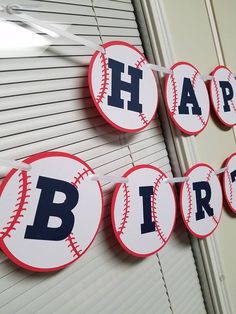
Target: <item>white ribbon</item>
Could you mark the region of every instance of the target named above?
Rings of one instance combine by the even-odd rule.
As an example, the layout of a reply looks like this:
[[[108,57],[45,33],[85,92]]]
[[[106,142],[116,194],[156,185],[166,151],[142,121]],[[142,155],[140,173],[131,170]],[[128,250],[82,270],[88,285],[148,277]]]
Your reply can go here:
[[[121,177],[105,176],[91,175],[89,176],[91,180],[96,181],[106,181],[118,183],[127,183],[129,179]]]
[[[214,76],[208,75],[201,75],[201,78],[205,81],[213,80],[214,78]]]
[[[148,63],[147,66],[148,67],[153,70],[159,72],[168,74],[172,74],[174,73],[173,70],[170,69],[159,65],[153,64]]]
[[[181,183],[189,181],[190,178],[188,177],[175,177],[173,178],[168,178],[164,180],[164,182],[169,183]]]
[[[220,168],[219,170],[215,171],[216,176],[217,175],[223,173],[228,170],[228,167],[223,167],[225,168]]]
[[[72,34],[54,25],[52,25],[46,22],[32,17],[32,16],[19,12],[18,11],[23,9],[21,6],[17,5],[9,5],[4,7],[2,4],[0,4],[3,9],[9,14],[16,16],[19,20],[41,30],[42,30],[42,27],[46,33],[50,36],[56,38],[59,34],[60,35],[71,40],[84,45],[96,51],[101,51],[99,52],[105,53],[105,49],[101,46],[83,37]]]
[[[31,170],[32,166],[23,162],[19,161],[11,160],[0,159],[0,167],[1,165],[6,166],[8,166],[15,169],[27,171]]]

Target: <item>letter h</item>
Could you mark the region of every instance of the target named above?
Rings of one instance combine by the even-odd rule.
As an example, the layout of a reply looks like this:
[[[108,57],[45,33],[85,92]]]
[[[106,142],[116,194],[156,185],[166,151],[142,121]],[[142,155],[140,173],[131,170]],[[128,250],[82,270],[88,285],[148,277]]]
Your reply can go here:
[[[124,63],[119,62],[113,59],[109,58],[108,65],[112,72],[111,77],[112,75],[111,86],[111,94],[108,98],[108,105],[119,108],[124,109],[124,101],[121,97],[121,92],[122,90],[130,93],[131,96],[128,102],[128,110],[136,112],[142,113],[142,104],[139,103],[139,82],[142,77],[142,70],[128,65],[128,73],[131,77],[131,83],[121,80],[121,74],[124,73]]]

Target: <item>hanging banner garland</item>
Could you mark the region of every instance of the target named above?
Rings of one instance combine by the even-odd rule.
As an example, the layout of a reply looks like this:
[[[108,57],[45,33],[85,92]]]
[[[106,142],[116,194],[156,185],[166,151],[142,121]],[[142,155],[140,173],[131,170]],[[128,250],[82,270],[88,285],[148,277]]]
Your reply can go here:
[[[103,207],[103,200],[100,183],[89,179],[89,175],[95,172],[84,162],[78,158],[67,153],[49,152],[30,157],[23,161],[33,167],[28,172],[19,170],[12,170],[4,180],[0,188],[0,235],[1,247],[5,254],[15,263],[27,269],[37,271],[53,271],[63,268],[78,259],[88,248],[97,234],[101,219]]]
[[[171,69],[173,73],[166,76],[165,81],[165,100],[167,109],[170,116],[175,125],[183,132],[189,135],[199,134],[206,126],[209,119],[210,109],[208,93],[206,86],[198,70],[192,65],[186,62],[179,62],[172,66]]]
[[[180,198],[180,207],[184,222],[188,230],[195,236],[200,238],[204,238],[210,235],[215,230],[219,223],[222,213],[223,199],[221,186],[218,178],[213,168],[206,164],[197,164],[188,170],[185,176],[190,179],[181,185]]]
[[[236,153],[235,153],[228,157],[224,163],[224,166],[228,169],[224,172],[222,180],[224,196],[227,204],[230,210],[236,213]]]
[[[112,206],[112,222],[114,231],[117,238],[122,247],[129,253],[135,256],[142,257],[148,256],[157,252],[167,243],[173,230],[176,216],[176,204],[175,195],[172,186],[166,182],[167,176],[159,169],[149,165],[140,165],[132,168],[125,173],[123,177],[128,179],[128,183],[118,184],[113,195]]]
[[[211,74],[214,78],[210,83],[210,94],[211,102],[215,112],[221,123],[229,127],[236,125],[236,81],[233,74],[227,67],[223,66],[217,66]]]
[[[144,55],[135,47],[125,42],[119,41],[112,41],[103,45],[105,53],[96,51],[91,60],[89,67],[89,87],[94,102],[101,115],[114,127],[122,131],[129,132],[136,132],[145,128],[153,119],[157,109],[158,101],[158,91],[155,77],[152,71],[147,65],[147,61]]]

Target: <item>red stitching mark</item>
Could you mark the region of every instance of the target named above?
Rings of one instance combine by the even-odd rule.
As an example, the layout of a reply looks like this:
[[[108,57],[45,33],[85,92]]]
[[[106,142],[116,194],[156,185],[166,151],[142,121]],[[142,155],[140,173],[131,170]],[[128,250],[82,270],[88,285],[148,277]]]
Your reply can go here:
[[[151,202],[152,213],[152,217],[154,221],[155,225],[155,228],[158,236],[162,242],[162,243],[166,243],[167,240],[164,234],[158,221],[157,212],[156,214],[157,208],[157,203],[156,205],[157,199],[157,193],[162,182],[164,178],[164,175],[160,175],[155,181],[153,189],[153,194]]]
[[[229,73],[227,77],[227,80],[230,81],[231,79],[232,74],[229,70]]]
[[[233,201],[233,187],[232,186],[230,174],[228,170],[226,172],[229,183],[230,195],[230,202],[232,205]]]
[[[206,124],[206,123],[202,117],[203,116],[199,115],[197,116],[200,121],[204,127]]]
[[[15,204],[15,208],[13,211],[13,215],[11,216],[9,221],[5,227],[4,226],[2,230],[0,233],[1,238],[3,239],[6,237],[11,237],[10,232],[14,230],[16,230],[16,224],[20,224],[20,219],[25,215],[22,213],[28,209],[24,206],[29,204],[26,200],[31,196],[27,193],[32,189],[28,187],[32,182],[28,180],[31,178],[25,171],[21,171],[18,175],[19,179],[19,190],[18,194],[17,203]]]
[[[191,80],[192,85],[195,90],[196,81],[199,75],[199,72],[196,70],[193,74]]]
[[[170,79],[171,79],[171,83],[173,90],[173,106],[171,110],[171,112],[174,116],[176,113],[178,101],[177,86],[176,79],[175,81],[174,74],[171,74]]]
[[[140,57],[139,61],[138,59],[136,63],[135,62],[135,67],[139,69],[143,66],[143,64],[147,63],[146,62],[146,59],[144,57]]]
[[[195,90],[196,84],[197,78],[198,78],[200,74],[199,73],[197,70],[193,73],[191,80],[192,85]],[[206,124],[206,123],[202,117],[202,115],[197,115],[198,118],[202,125],[205,126]]]
[[[144,57],[140,57],[135,64],[135,67],[139,69],[143,66],[142,65],[146,63],[146,59]],[[148,123],[148,121],[146,117],[143,113],[139,113],[139,116],[143,125],[147,125]]]
[[[220,110],[220,96],[216,80],[214,77],[213,81],[216,93],[216,98],[217,108],[216,109],[218,113]]]
[[[130,211],[129,212],[130,206],[130,199],[129,201],[130,196],[130,192],[126,183],[125,185],[124,183],[123,187],[124,197],[124,206],[123,211],[122,220],[118,229],[118,235],[124,234],[123,230],[125,229],[125,225],[127,224],[128,220],[127,220],[129,216],[128,215]]]
[[[107,92],[109,83],[109,77],[108,64],[108,60],[105,54],[101,53],[100,52],[100,57],[102,69],[102,77],[100,90],[96,98],[96,101],[97,105],[100,105],[101,101],[102,103],[104,98]]]
[[[211,178],[211,177],[214,172],[211,168],[208,173],[206,178],[207,182],[209,182]]]
[[[211,178],[212,174],[214,174],[214,171],[211,169],[210,169],[206,178],[207,182],[209,182]],[[211,217],[216,224],[218,224],[218,222],[216,218],[215,219],[215,215],[214,215]],[[210,203],[209,205],[211,205]]]
[[[67,247],[71,249],[70,252],[73,253],[73,257],[80,257],[82,252],[82,249],[79,249],[79,245],[75,238],[75,237],[72,232],[65,240],[65,242],[69,242],[69,243]]]
[[[75,181],[70,183],[76,187],[78,187],[78,186],[81,182],[81,181],[85,180],[85,179],[91,171],[91,170],[83,168],[83,172],[82,173],[78,172],[78,176],[76,177],[75,175],[74,180]]]
[[[192,201],[191,188],[189,182],[186,182],[187,189],[188,205],[188,211],[186,219],[186,222],[189,223],[190,221],[193,210],[193,205]]]
[[[148,124],[148,121],[146,117],[143,113],[139,113],[139,115],[141,119],[141,120],[145,126],[146,125]]]
[[[82,252],[82,249],[78,249],[79,247],[79,245],[75,238],[74,234],[72,233],[64,240],[67,242],[69,242],[68,248],[71,248],[71,253],[75,253],[73,255],[73,257],[80,257]],[[83,172],[82,173],[80,172],[76,173],[79,175],[74,177],[74,181],[70,183],[77,188],[84,179],[85,181],[85,179],[91,171],[90,169],[83,168]]]

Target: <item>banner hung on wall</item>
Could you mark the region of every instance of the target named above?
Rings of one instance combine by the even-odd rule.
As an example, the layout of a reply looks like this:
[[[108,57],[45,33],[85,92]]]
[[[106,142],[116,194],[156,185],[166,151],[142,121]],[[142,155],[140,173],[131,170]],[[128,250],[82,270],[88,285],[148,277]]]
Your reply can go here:
[[[15,263],[27,269],[37,271],[51,271],[63,268],[78,259],[88,249],[96,235],[100,224],[103,207],[103,200],[100,183],[89,179],[89,175],[95,173],[88,165],[80,159],[67,153],[50,152],[38,154],[23,161],[33,166],[30,171],[12,170],[4,180],[0,188],[0,235],[1,247],[5,254]]]
[[[145,128],[153,119],[157,109],[158,99],[158,91],[155,77],[152,71],[147,65],[147,61],[144,55],[135,47],[125,42],[117,41],[112,41],[103,45],[105,53],[97,51],[93,56],[89,66],[89,87],[95,105],[100,113],[105,119],[109,123],[114,127],[122,131],[129,132],[136,132]]]
[[[72,263],[84,254],[92,243],[96,236],[100,225],[103,208],[103,200],[101,186],[99,182],[100,178],[107,178],[97,176],[94,172],[84,161],[70,154],[59,152],[38,153],[26,159],[24,163],[31,166],[30,171],[12,169],[0,186],[0,247],[9,258],[18,265],[29,270],[47,272],[61,269]],[[119,243],[129,254],[139,257],[145,257],[156,253],[167,244],[173,231],[176,215],[176,196],[172,184],[182,182],[180,192],[180,208],[186,228],[196,237],[203,238],[210,236],[218,226],[222,215],[223,195],[221,185],[217,175],[223,172],[222,181],[225,199],[230,209],[236,214],[235,192],[236,186],[236,152],[224,161],[224,168],[217,171],[207,164],[197,164],[188,170],[183,178],[169,178],[159,169],[150,165],[141,165],[132,167],[122,177],[113,179],[118,183],[114,191],[111,208],[111,215],[114,232]]]

